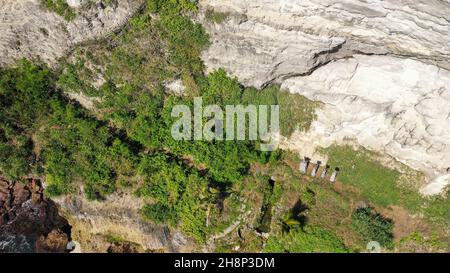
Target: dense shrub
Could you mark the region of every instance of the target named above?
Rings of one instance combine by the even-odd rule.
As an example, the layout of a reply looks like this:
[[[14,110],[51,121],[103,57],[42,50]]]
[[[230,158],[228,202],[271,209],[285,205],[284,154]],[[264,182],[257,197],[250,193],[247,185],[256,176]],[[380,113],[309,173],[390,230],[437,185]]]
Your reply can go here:
[[[169,206],[158,203],[156,204],[148,204],[143,207],[141,211],[141,213],[145,219],[151,220],[157,223],[175,225],[177,221],[177,216],[175,211],[170,207]]]
[[[394,223],[389,219],[385,218],[381,215],[370,208],[358,208],[352,215],[352,221],[354,229],[362,236],[364,242],[367,243],[372,241],[376,241],[381,245],[387,248],[393,248],[393,229]]]
[[[42,157],[43,156],[45,172],[49,179],[48,183],[52,193],[57,194],[69,193],[72,189],[71,182],[81,179],[85,183],[84,191],[90,199],[96,199],[111,193],[115,190],[115,182],[118,176],[131,176],[133,172],[134,157],[129,147],[111,132],[109,128],[100,122],[85,115],[83,111],[72,105],[54,101],[51,105],[52,114],[44,130],[40,135],[43,147]]]
[[[175,226],[179,225],[181,229],[187,234],[191,235],[199,241],[205,240],[206,232],[206,216],[204,205],[208,199],[208,180],[200,175],[196,169],[188,167],[178,160],[172,158],[168,155],[159,153],[151,156],[144,156],[138,168],[139,174],[145,177],[145,183],[137,192],[138,197],[151,198],[155,203],[147,205],[142,209],[141,213],[145,218],[156,222]]]
[[[0,171],[10,179],[17,179],[31,173],[35,158],[33,154],[34,145],[32,139],[32,135],[37,128],[44,122],[48,114],[48,102],[54,99],[55,95],[52,91],[50,73],[47,69],[36,66],[27,61],[20,61],[15,68],[0,71]]]
[[[287,234],[270,236],[264,249],[264,252],[275,253],[343,253],[348,252],[348,250],[340,239],[335,234],[328,230],[313,226],[308,226],[302,231],[292,231]]]

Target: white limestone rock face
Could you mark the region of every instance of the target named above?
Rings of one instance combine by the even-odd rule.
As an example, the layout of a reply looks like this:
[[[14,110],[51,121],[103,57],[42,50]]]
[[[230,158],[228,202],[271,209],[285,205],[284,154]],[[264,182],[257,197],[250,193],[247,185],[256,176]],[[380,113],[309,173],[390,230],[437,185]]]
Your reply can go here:
[[[82,0],[66,0],[66,3],[71,7],[77,8],[81,6],[82,5],[84,1]]]
[[[134,13],[142,4],[143,0],[125,0],[117,1],[117,5],[106,5],[101,1],[97,1],[88,9],[83,9],[82,5],[85,1],[67,1],[72,6],[76,6],[78,14],[74,20],[68,22],[58,15],[47,10],[40,4],[40,0],[0,0],[0,66],[9,65],[22,58],[39,60],[52,65],[77,43],[102,37],[123,26]]]
[[[313,123],[309,139],[315,139],[315,146],[327,147],[336,142],[341,143],[350,138],[356,140],[358,144],[373,150],[381,151],[414,168],[422,171],[431,178],[447,172],[450,162],[450,72],[418,61],[387,56],[371,56],[355,55],[353,58],[335,61],[314,71],[311,75],[291,78],[283,82],[282,88],[305,96],[310,99],[324,102],[324,106],[317,111],[318,119]],[[442,188],[435,188],[428,193],[439,193]],[[300,136],[293,135],[291,142],[296,143],[295,139]]]
[[[177,80],[170,81],[165,83],[165,87],[167,90],[167,92],[172,94],[180,96],[183,95],[184,92],[186,88],[183,83],[184,82],[180,79],[175,79]]]
[[[350,56],[354,53],[381,54],[393,54],[415,58],[445,67],[450,68],[450,5],[449,1],[431,0],[390,0],[386,1],[378,0],[369,1],[361,0],[261,0],[244,1],[240,0],[201,0],[200,5],[203,10],[212,9],[216,11],[229,13],[229,18],[222,24],[210,23],[203,19],[205,25],[212,38],[212,46],[202,55],[210,70],[223,66],[230,72],[238,76],[245,84],[259,87],[271,81],[280,81],[284,78],[294,75],[309,73],[318,66],[331,60]]]
[[[260,88],[273,82],[280,83],[284,89],[301,94],[313,100],[324,102],[324,106],[317,112],[318,117],[308,133],[295,133],[284,146],[305,153],[313,152],[316,147],[327,147],[335,143],[344,143],[350,138],[364,147],[390,155],[409,166],[424,172],[431,183],[422,189],[423,194],[438,194],[448,185],[447,169],[450,165],[450,60],[450,2],[417,0],[412,1],[314,0],[254,0],[250,1],[230,0],[202,0],[200,4],[204,14],[207,9],[229,13],[227,19],[221,23],[208,22],[204,15],[198,19],[203,22],[211,36],[212,44],[202,55],[209,71],[223,66],[230,74],[238,77],[244,84]]]

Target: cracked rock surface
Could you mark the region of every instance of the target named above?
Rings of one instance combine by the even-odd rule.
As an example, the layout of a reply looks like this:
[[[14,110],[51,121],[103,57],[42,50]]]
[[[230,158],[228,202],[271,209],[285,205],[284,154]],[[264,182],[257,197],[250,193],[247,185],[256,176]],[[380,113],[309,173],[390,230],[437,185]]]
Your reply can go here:
[[[287,142],[289,148],[305,152],[304,145],[326,147],[349,138],[369,149],[386,153],[413,168],[424,172],[432,182],[421,190],[425,194],[435,194],[441,192],[449,182],[447,170],[450,165],[450,62],[450,1],[413,1],[311,0],[307,1],[293,0],[255,0],[251,1],[229,0],[201,0],[200,4],[204,15],[207,9],[228,14],[223,22],[209,22],[203,14],[199,16],[211,36],[212,45],[202,55],[209,70],[223,67],[231,74],[238,77],[244,84],[260,88],[275,82],[291,92],[301,94],[311,99],[324,102],[324,107],[317,111],[318,118],[308,133],[297,133]]]
[[[67,1],[70,5],[74,7],[77,14],[76,18],[69,22],[60,16],[47,10],[41,5],[39,0],[0,0],[0,65],[5,66],[13,63],[18,59],[25,58],[42,61],[52,65],[77,43],[102,37],[118,29],[125,24],[134,12],[139,9],[142,4],[143,0],[125,0],[117,1],[117,5],[107,5],[100,1],[90,1],[94,3],[88,7],[83,5],[85,1]]]
[[[201,0],[200,4],[203,10],[211,9],[228,14],[228,18],[220,24],[203,21],[212,37],[212,46],[202,55],[211,70],[224,66],[232,73],[238,75],[244,84],[260,87],[272,81],[279,81],[292,75],[309,73],[319,66],[331,60],[347,57],[355,53],[407,56],[444,67],[450,68],[450,2],[435,0],[386,1],[376,0],[372,1],[352,0],[311,0],[307,1],[293,0],[254,0],[250,1],[232,0]]]

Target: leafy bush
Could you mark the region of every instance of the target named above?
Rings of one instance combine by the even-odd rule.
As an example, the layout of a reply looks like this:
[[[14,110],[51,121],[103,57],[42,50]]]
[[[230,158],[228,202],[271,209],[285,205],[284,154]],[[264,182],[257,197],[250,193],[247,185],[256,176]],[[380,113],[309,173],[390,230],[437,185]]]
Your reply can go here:
[[[6,70],[0,70],[0,86],[1,106],[0,110],[1,118],[1,122],[8,125],[17,132],[27,132],[38,126],[38,122],[44,118],[48,112],[47,110],[48,102],[55,94],[51,83],[50,73],[47,68],[42,68],[25,60],[18,61],[17,67]]]
[[[15,180],[19,179],[30,172],[30,167],[28,163],[33,161],[32,149],[32,143],[31,139],[25,136],[14,136],[12,137],[4,135],[0,137],[0,158],[3,160],[0,160],[0,170],[8,179]]]
[[[203,99],[203,104],[217,104],[223,107],[227,105],[240,104],[243,90],[237,79],[238,78],[230,78],[227,74],[224,69],[219,69],[214,71],[207,76],[199,79],[199,85],[201,89],[201,95]]]
[[[285,214],[281,220],[282,222],[282,227],[284,232],[297,231],[299,231],[299,228],[303,230],[308,220],[307,213],[309,209],[309,208],[306,204],[301,201],[303,200],[298,200],[294,207]]]
[[[49,70],[34,65],[27,61],[23,60],[18,62],[17,67],[5,70],[0,70],[0,171],[10,179],[18,179],[31,173],[31,166],[35,166],[35,157],[33,154],[34,145],[32,139],[32,134],[44,121],[48,114],[48,101],[52,100],[55,95],[52,91],[50,75]]]
[[[57,81],[58,85],[63,87],[67,92],[83,93],[90,96],[97,95],[95,88],[88,84],[84,78],[92,75],[85,76],[87,75],[82,75],[82,71],[86,71],[85,66],[85,61],[80,60],[73,64],[67,64],[64,71],[59,77]]]
[[[172,226],[180,225],[181,230],[197,239],[200,243],[206,239],[206,217],[205,210],[203,206],[207,201],[207,190],[208,180],[200,176],[196,170],[183,165],[183,164],[167,155],[161,154],[155,154],[153,155],[145,156],[142,160],[139,167],[139,174],[146,177],[144,185],[137,191],[137,195],[143,197],[152,199],[155,203],[145,206],[140,213],[147,219],[159,223],[168,224]]]
[[[177,217],[176,213],[173,209],[173,208],[167,206],[159,203],[151,205],[146,205],[142,208],[141,212],[144,218],[161,224],[169,224],[173,226],[175,225],[177,221]]]
[[[302,231],[292,231],[287,234],[272,236],[270,236],[263,251],[269,253],[343,253],[348,252],[348,250],[340,239],[332,232],[315,226],[308,226]]]
[[[362,237],[364,242],[367,243],[374,241],[387,248],[393,248],[393,227],[394,225],[392,221],[375,212],[372,208],[358,208],[352,215],[352,223],[354,228]]]
[[[163,36],[167,43],[167,48],[169,52],[171,64],[180,68],[184,73],[189,72],[193,74],[200,74],[203,72],[204,68],[203,62],[199,58],[200,54],[204,47],[208,44],[209,38],[207,33],[199,23],[194,23],[189,17],[179,16],[167,15],[161,17],[160,26]]]
[[[97,199],[114,192],[116,178],[121,175],[127,176],[132,174],[133,164],[134,159],[129,147],[112,134],[106,126],[95,120],[86,116],[83,112],[72,105],[54,101],[51,105],[52,113],[44,131],[40,135],[43,147],[42,155],[46,175],[53,194],[64,194],[72,191],[72,182],[81,178],[85,182],[84,189],[89,199]]]
[[[0,157],[0,171],[11,179],[17,179],[29,175],[33,170],[43,169],[49,186],[47,192],[54,195],[68,193],[74,190],[74,182],[82,180],[85,185],[84,189],[89,198],[98,198],[114,191],[116,177],[132,175],[134,156],[127,144],[123,142],[104,124],[88,116],[86,112],[77,105],[72,104],[60,94],[56,90],[53,77],[47,69],[33,64],[27,61],[20,61],[15,68],[0,71],[0,119]]]
[[[257,90],[253,88],[248,88],[243,92],[242,99],[243,102],[248,104],[263,105],[280,105],[280,130],[282,135],[289,137],[295,130],[299,130],[303,132],[308,131],[312,123],[316,119],[315,109],[320,105],[316,102],[313,102],[302,96],[296,94],[292,94],[286,91],[280,90],[280,86],[273,85],[261,90]]]
[[[149,12],[158,13],[169,15],[177,15],[182,12],[187,11],[196,11],[197,7],[194,1],[186,0],[150,0],[148,1],[147,2],[147,9]]]

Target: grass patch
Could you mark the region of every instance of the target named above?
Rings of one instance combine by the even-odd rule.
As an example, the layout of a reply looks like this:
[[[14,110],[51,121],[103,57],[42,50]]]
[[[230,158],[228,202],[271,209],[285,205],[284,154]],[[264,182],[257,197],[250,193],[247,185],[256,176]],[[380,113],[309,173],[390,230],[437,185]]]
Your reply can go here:
[[[229,14],[228,12],[218,12],[211,8],[208,8],[205,13],[205,19],[209,22],[220,24],[222,23],[228,18]]]
[[[409,189],[398,184],[401,174],[399,171],[393,170],[386,167],[375,160],[375,154],[362,148],[355,151],[351,146],[333,146],[325,150],[329,158],[328,163],[332,166],[340,168],[339,181],[356,187],[361,190],[363,196],[372,202],[380,206],[386,207],[392,205],[398,205],[403,206],[413,211],[417,211],[422,204],[422,199],[418,192],[414,189]]]
[[[41,0],[42,5],[48,9],[48,10],[53,12],[63,17],[66,21],[70,21],[76,18],[76,14],[74,10],[74,9],[69,6],[66,1],[62,0]]]
[[[428,219],[432,221],[441,224],[448,232],[450,225],[450,196],[448,193],[444,196],[440,196],[428,198],[425,199],[425,204],[422,209],[424,214]]]
[[[118,244],[126,242],[127,241],[123,239],[123,238],[118,235],[108,235],[106,239],[107,242],[113,244]]]
[[[346,253],[348,250],[340,239],[332,232],[319,227],[309,226],[302,231],[291,232],[285,235],[271,236],[268,240],[264,250],[267,253]]]
[[[443,241],[440,237],[435,234],[429,236],[425,236],[419,232],[413,232],[407,236],[403,237],[400,241],[398,245],[401,249],[406,248],[417,250],[417,252],[424,252],[430,249],[435,250],[440,250],[446,252],[450,251],[450,241]],[[435,252],[437,251],[432,251]]]
[[[401,173],[397,171],[384,166],[375,160],[376,154],[362,148],[356,150],[349,146],[333,146],[323,151],[329,158],[328,164],[336,167],[340,167],[341,171],[338,178],[342,183],[354,186],[361,191],[362,195],[377,206],[387,207],[394,205],[402,206],[412,213],[422,214],[430,221],[446,227],[450,226],[450,204],[447,192],[446,196],[429,197],[424,197],[418,193],[418,190],[412,187],[409,188],[405,185],[400,185]]]

